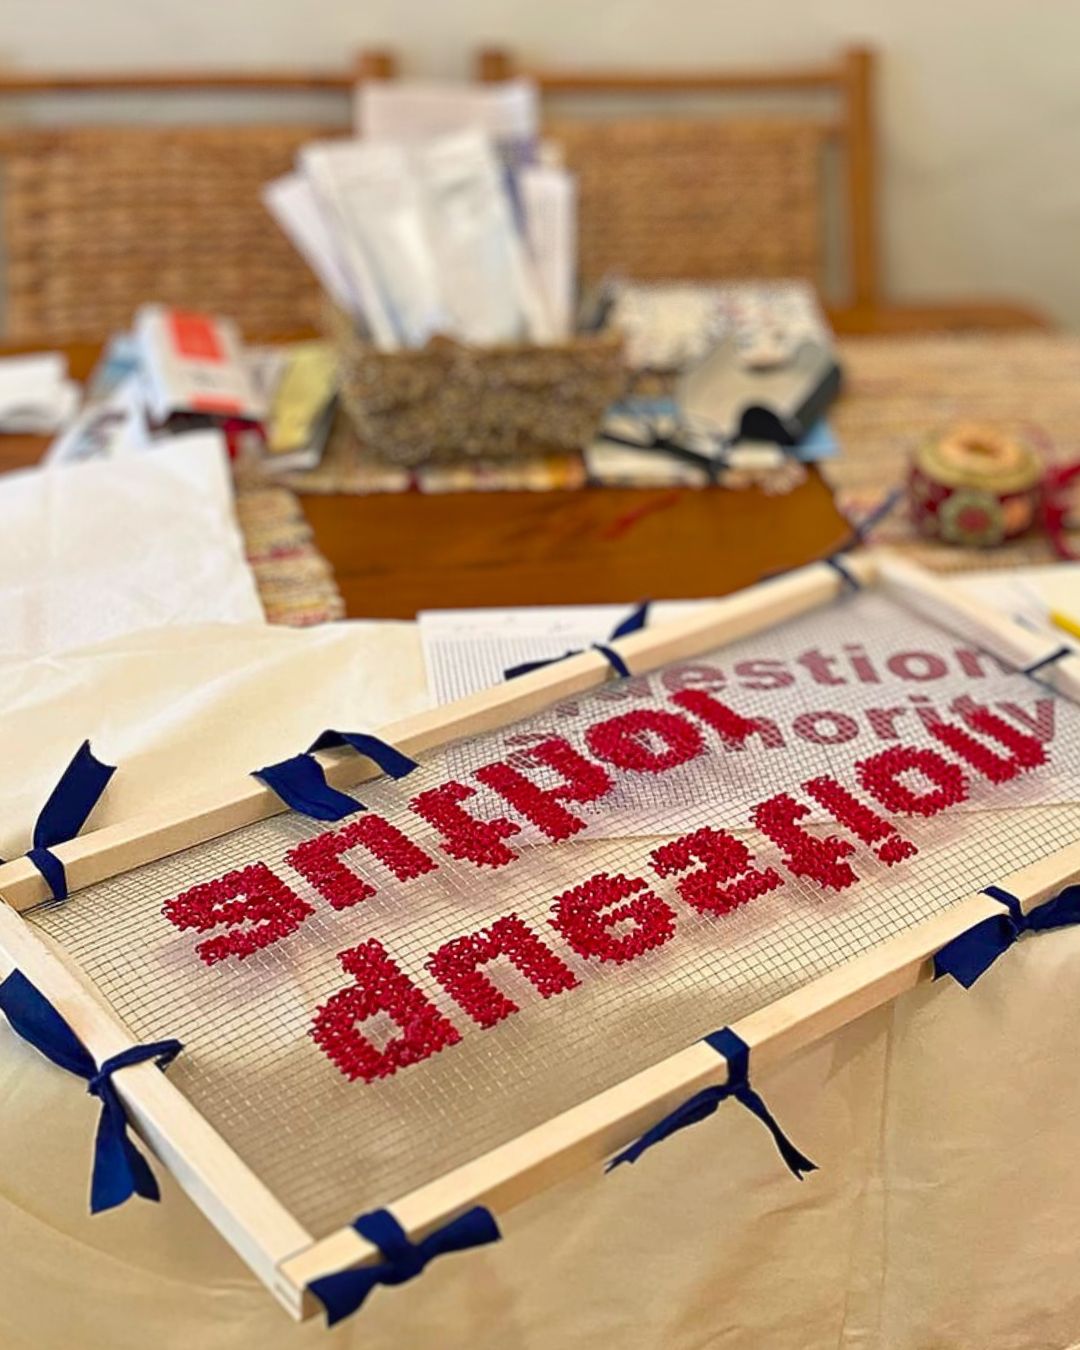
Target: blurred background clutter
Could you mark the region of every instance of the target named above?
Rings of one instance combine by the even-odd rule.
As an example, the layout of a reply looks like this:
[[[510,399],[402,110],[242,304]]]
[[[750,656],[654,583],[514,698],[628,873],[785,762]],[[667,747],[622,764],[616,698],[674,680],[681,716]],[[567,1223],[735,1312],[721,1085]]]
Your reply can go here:
[[[408,617],[426,607],[711,594],[826,553],[854,531],[948,570],[1069,555],[1071,460],[1079,450],[1072,410],[1073,340],[1057,331],[1080,314],[1066,256],[1071,235],[1067,97],[1048,39],[1059,5],[1007,26],[980,12],[978,44],[966,19],[930,8],[761,6],[737,21],[701,6],[556,8],[540,23],[524,6],[431,13],[423,25],[376,5],[360,19],[337,7],[302,25],[285,3],[228,11],[96,5],[93,24],[60,25],[19,4],[0,70],[3,360],[0,371],[4,463],[62,465],[141,454],[175,437],[215,432],[228,451],[247,548],[273,613],[304,624],[349,613]]]
[[[13,3],[0,65],[0,465],[72,469],[90,462],[119,482],[162,449],[221,456],[246,558],[269,618],[300,626],[345,616],[412,618],[420,610],[714,595],[845,547],[884,542],[942,571],[968,572],[1070,559],[1080,433],[1074,398],[1080,296],[1070,263],[1075,221],[1066,5],[962,7],[766,3],[736,17],[703,5],[488,7],[476,2],[447,11],[327,5],[309,19],[281,0],[257,8],[98,4],[57,24],[58,9]]]
[[[0,21],[0,857],[27,851],[37,810],[83,737],[121,773],[109,823],[292,755],[324,726],[373,727],[492,685],[517,666],[546,661],[808,563],[884,544],[1071,650],[1080,642],[1080,276],[1075,259],[1080,220],[1080,8],[1064,1],[763,0],[739,7],[706,2],[330,0],[5,0]],[[89,1228],[78,1188],[31,1191],[0,1167],[0,1227],[10,1259],[0,1280],[0,1344],[40,1348],[78,1344],[84,1300],[111,1328],[97,1343],[285,1347],[307,1343],[277,1312],[205,1224],[173,1243],[144,1218]],[[1017,1277],[1022,1302],[1000,1344],[1065,1344],[1066,1302]],[[981,1326],[995,1272],[942,1284],[942,1327]],[[687,1295],[678,1260],[658,1263],[648,1235],[645,1249],[660,1311]],[[13,1059],[2,1021],[4,1097],[12,1101],[39,1066]],[[551,1236],[587,1284],[603,1243],[572,1244]],[[31,1282],[62,1269],[72,1306]],[[1061,1323],[1029,1343],[1011,1333],[1045,1316]],[[36,1144],[43,1113],[27,1109],[13,1126]],[[694,1298],[712,1317],[716,1270]],[[820,1345],[843,1340],[831,1309]],[[128,1310],[129,1285],[146,1294],[137,1317]]]

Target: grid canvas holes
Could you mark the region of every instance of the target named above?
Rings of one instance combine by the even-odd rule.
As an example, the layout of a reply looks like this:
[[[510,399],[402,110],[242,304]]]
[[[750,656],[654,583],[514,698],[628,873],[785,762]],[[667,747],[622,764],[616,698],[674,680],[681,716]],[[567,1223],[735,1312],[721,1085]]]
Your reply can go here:
[[[882,597],[863,593],[818,612],[661,672],[570,700],[496,733],[458,742],[424,757],[419,770],[400,782],[377,780],[357,790],[369,809],[402,828],[439,866],[404,884],[361,848],[347,858],[377,890],[360,904],[336,911],[283,861],[296,844],[323,832],[321,825],[288,812],[77,893],[64,905],[40,909],[29,918],[72,953],[140,1039],[178,1035],[188,1047],[169,1075],[294,1215],[317,1236],[446,1172],[873,947],[971,892],[1076,839],[1080,824],[1080,716],[1066,700],[985,658],[972,676],[955,654],[971,643]],[[776,849],[751,829],[753,803],[825,773],[854,788],[854,763],[899,739],[923,748],[936,745],[918,709],[940,711],[965,694],[995,707],[1011,703],[1052,730],[1048,765],[998,786],[976,781],[961,810],[897,823],[919,856],[889,868],[861,843],[849,859],[862,880],[832,893],[787,872]],[[555,735],[586,752],[585,727],[638,707],[672,708],[671,696],[686,687],[710,691],[744,715],[775,725],[783,745],[756,734],[742,751],[726,748],[707,730],[705,751],[665,774],[612,771],[616,790],[601,799],[565,803],[586,827],[556,845],[471,774]],[[424,1062],[375,1083],[348,1082],[322,1054],[310,1036],[314,1012],[348,981],[337,954],[373,937],[459,1031],[460,1041]],[[245,958],[207,966],[193,955],[197,934],[178,931],[161,915],[162,904],[188,887],[258,859],[264,861],[312,905],[313,913],[293,935]],[[515,914],[574,974],[576,986],[547,1000],[500,959],[483,969],[519,1009],[485,1030],[457,1006],[426,967],[431,952],[508,914]],[[625,965],[595,961],[574,952],[551,924],[553,897],[599,872],[639,877],[676,915],[674,936]],[[678,876],[656,877],[648,858],[663,841],[710,825],[745,838],[758,865],[778,868],[784,885],[724,915],[699,912],[679,899]],[[476,789],[468,809],[485,818],[505,814],[522,828],[506,841],[518,856],[507,868],[482,868],[445,852],[435,831],[408,810],[409,799],[452,778]],[[857,736],[824,741],[799,733],[798,718],[824,709],[857,724]],[[887,663],[898,652],[928,652],[947,668],[932,679],[908,677],[939,669],[934,662]],[[815,833],[838,832],[819,809],[812,819]],[[878,679],[860,678],[852,659],[860,653]],[[813,650],[834,658],[814,674]],[[551,787],[558,777],[529,770],[536,782]],[[901,708],[888,725],[871,711]]]

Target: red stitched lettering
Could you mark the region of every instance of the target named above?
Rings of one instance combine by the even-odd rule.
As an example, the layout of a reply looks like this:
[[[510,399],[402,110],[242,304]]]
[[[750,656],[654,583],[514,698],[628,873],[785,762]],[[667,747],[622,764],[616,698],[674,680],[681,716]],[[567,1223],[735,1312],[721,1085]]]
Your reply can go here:
[[[309,1034],[338,1069],[351,1081],[362,1079],[368,1082],[392,1075],[400,1068],[417,1063],[460,1041],[460,1034],[453,1025],[392,960],[378,941],[370,940],[338,954],[340,963],[355,982],[334,993],[317,1011]],[[379,1013],[386,1014],[401,1030],[380,1048],[362,1031],[362,1024]]]

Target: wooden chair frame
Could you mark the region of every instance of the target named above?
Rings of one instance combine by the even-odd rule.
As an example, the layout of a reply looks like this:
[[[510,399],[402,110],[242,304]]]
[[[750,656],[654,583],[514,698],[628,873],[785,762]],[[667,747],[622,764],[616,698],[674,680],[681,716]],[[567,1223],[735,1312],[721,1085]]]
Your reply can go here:
[[[148,1061],[127,1069],[115,1084],[136,1129],[185,1190],[295,1319],[318,1310],[307,1286],[322,1275],[379,1259],[379,1252],[349,1226],[316,1241],[167,1078]],[[394,1202],[393,1212],[414,1241],[480,1202],[499,1213],[588,1165],[599,1164],[692,1092],[723,1079],[724,1067],[710,1049],[698,1042]],[[735,1023],[734,1028],[753,1050],[755,1066],[764,1067],[840,1028],[930,976],[932,956],[942,945],[1001,908],[981,891]],[[105,828],[56,847],[74,891],[284,811],[281,801],[255,778],[248,778],[205,798]],[[98,1062],[133,1045],[136,1039],[69,956],[26,923],[18,913],[47,898],[42,877],[25,857],[0,866],[0,977],[17,967],[57,1008]],[[830,566],[816,564],[734,595],[681,621],[631,635],[615,643],[632,670],[642,672],[699,655],[823,606],[835,598],[845,583]],[[599,653],[587,652],[456,703],[399,721],[380,733],[408,754],[423,753],[463,736],[490,731],[605,683],[611,669]],[[1019,668],[1045,656],[1044,641],[908,564],[867,554],[846,564],[863,583],[949,611]],[[1028,910],[1080,877],[1080,844],[1072,844],[1000,881]],[[378,775],[374,764],[350,754],[327,751],[318,756],[334,786],[351,786]],[[1080,703],[1080,656],[1057,661],[1049,678],[1060,693]]]
[[[357,53],[351,68],[339,72],[326,70],[243,70],[204,72],[190,70],[111,72],[89,75],[59,72],[24,72],[0,68],[0,98],[57,94],[104,94],[124,92],[247,92],[264,90],[285,92],[350,91],[359,82],[369,79],[392,79],[398,74],[395,54],[386,50],[368,49]]]
[[[900,307],[886,304],[882,294],[876,202],[877,188],[873,115],[875,56],[868,48],[850,48],[833,64],[761,71],[634,72],[630,71],[522,69],[505,49],[487,48],[477,54],[477,78],[494,81],[519,73],[531,75],[545,92],[680,93],[697,91],[803,93],[830,89],[839,95],[841,115],[831,128],[847,159],[846,212],[851,263],[851,299],[845,306],[829,311],[834,327],[841,333],[904,332],[941,328],[1048,328],[1045,317],[1028,306],[967,302],[960,304]],[[399,70],[395,54],[385,49],[360,50],[350,68],[340,71],[325,70],[139,71],[92,74],[0,70],[0,99],[53,95],[95,95],[131,92],[279,92],[283,94],[326,91],[346,93],[360,80],[395,78]]]
[[[857,307],[876,307],[880,298],[879,262],[876,211],[876,175],[873,109],[874,52],[858,46],[844,51],[835,64],[771,70],[739,71],[690,70],[669,72],[586,69],[519,68],[507,50],[491,47],[476,54],[475,75],[484,82],[496,82],[522,73],[535,81],[541,92],[553,94],[670,94],[674,96],[696,93],[797,95],[822,91],[837,95],[838,115],[826,123],[828,137],[839,149],[845,160],[845,229],[850,267],[850,304]]]
[[[1042,313],[1023,305],[969,301],[902,307],[888,303],[881,277],[875,113],[876,54],[872,49],[856,46],[845,49],[833,63],[776,69],[742,70],[691,69],[661,71],[589,68],[557,68],[520,64],[508,49],[490,46],[476,52],[473,75],[481,81],[494,82],[522,74],[534,80],[543,94],[669,94],[673,97],[692,93],[797,95],[822,91],[834,94],[839,112],[826,129],[845,162],[844,221],[849,268],[848,294],[843,305],[830,307],[829,317],[837,332],[855,334],[946,329],[1018,328],[1044,329],[1050,326]]]

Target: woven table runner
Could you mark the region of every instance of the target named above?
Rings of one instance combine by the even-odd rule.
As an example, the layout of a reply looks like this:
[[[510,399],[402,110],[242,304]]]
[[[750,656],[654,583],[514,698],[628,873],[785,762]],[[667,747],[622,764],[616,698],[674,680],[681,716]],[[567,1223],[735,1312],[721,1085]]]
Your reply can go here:
[[[344,603],[335,582],[331,566],[314,545],[311,532],[297,498],[290,490],[274,485],[238,482],[236,496],[237,516],[245,542],[247,558],[253,570],[268,623],[305,626],[344,618]]]

